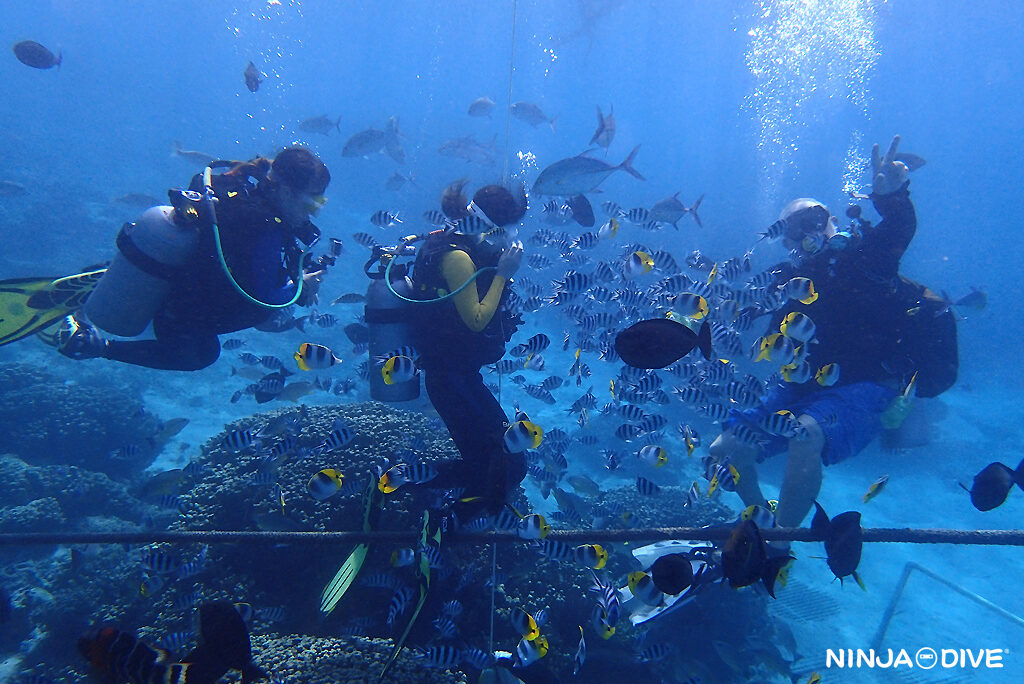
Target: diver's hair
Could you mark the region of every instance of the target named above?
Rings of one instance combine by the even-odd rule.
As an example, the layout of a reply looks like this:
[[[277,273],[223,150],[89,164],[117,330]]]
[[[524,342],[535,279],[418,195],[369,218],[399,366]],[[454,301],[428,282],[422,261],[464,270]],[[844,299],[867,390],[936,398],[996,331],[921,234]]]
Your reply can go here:
[[[470,215],[470,213],[467,209],[468,201],[463,190],[469,179],[462,178],[448,185],[442,194],[441,201],[441,208],[443,212],[450,220],[455,221]]]
[[[479,189],[474,196],[473,201],[487,216],[496,226],[506,226],[518,223],[524,216],[527,208],[525,198],[517,200],[508,189],[500,185],[492,184]]]
[[[252,178],[259,180],[265,179],[272,165],[272,161],[264,157],[257,157],[245,162],[238,162],[227,171],[224,175],[229,176],[235,176],[243,179]]]
[[[330,181],[330,174],[325,164],[311,151],[305,147],[296,146],[285,148],[275,157],[272,163],[273,180],[277,183],[285,185],[293,189],[315,195],[323,194]]]

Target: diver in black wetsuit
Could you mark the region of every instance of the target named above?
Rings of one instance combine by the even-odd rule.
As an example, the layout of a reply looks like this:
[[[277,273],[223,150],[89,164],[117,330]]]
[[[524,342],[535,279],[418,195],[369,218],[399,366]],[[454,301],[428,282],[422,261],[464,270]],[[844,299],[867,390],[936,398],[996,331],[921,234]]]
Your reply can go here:
[[[207,216],[201,199],[204,188],[203,173],[193,178],[189,191],[171,191],[173,207],[155,207],[145,212],[137,222],[126,224],[117,238],[118,255],[80,312],[66,318],[57,336],[59,352],[73,359],[102,358],[163,370],[197,370],[211,365],[220,355],[219,335],[265,324],[274,311],[291,303],[313,305],[323,270],[303,262],[304,251],[298,243],[311,247],[321,233],[308,219],[320,209],[331,176],[322,161],[308,149],[293,146],[280,152],[273,161],[262,158],[235,165],[223,175],[210,177],[216,200],[212,216]],[[138,336],[151,320],[155,339],[105,340],[96,328],[124,337]]]
[[[814,503],[822,484],[822,466],[834,464],[858,453],[885,428],[900,423],[908,396],[934,397],[955,384],[958,367],[956,322],[946,302],[923,286],[899,275],[899,262],[917,230],[916,215],[909,196],[908,166],[896,159],[897,135],[883,157],[876,144],[873,153],[873,204],[883,220],[875,227],[866,226],[859,240],[837,229],[837,224],[822,203],[806,199],[792,201],[776,225],[782,226],[785,244],[798,254],[796,265],[781,265],[774,286],[782,286],[794,276],[810,279],[818,293],[817,301],[791,302],[775,314],[768,332],[780,331],[780,322],[795,311],[808,316],[815,326],[812,343],[807,344],[805,363],[812,371],[833,363],[840,372],[837,381],[827,382],[813,378],[786,382],[764,397],[759,407],[734,412],[709,450],[718,463],[729,457],[741,476],[734,486],[746,505],[765,505],[754,463],[788,449],[787,463],[775,514],[778,526],[798,527]],[[742,442],[735,436],[740,424],[760,433],[759,421],[781,410],[791,411],[802,428],[790,439],[766,435],[761,447]]]
[[[495,184],[478,190],[468,208],[459,183],[449,188],[442,203],[449,218],[483,222],[484,235],[463,233],[457,228],[444,230],[427,238],[419,250],[413,271],[414,297],[425,300],[434,299],[461,288],[480,269],[486,269],[464,289],[447,300],[413,306],[413,338],[429,399],[446,425],[463,459],[442,468],[439,480],[447,486],[465,488],[462,498],[471,500],[457,512],[461,519],[483,509],[496,513],[526,474],[525,455],[505,451],[503,438],[509,422],[499,403],[483,382],[481,367],[499,361],[520,320],[507,310],[512,275],[518,270],[522,257],[522,243],[514,242],[515,228],[505,228],[521,221],[526,209],[525,196],[516,200],[508,190]]]

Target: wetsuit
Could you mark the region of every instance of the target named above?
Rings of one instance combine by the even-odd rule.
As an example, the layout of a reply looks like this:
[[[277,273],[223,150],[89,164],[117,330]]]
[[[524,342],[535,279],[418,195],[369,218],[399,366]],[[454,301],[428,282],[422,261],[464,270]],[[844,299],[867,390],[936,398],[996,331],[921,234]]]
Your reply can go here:
[[[445,424],[462,457],[461,462],[442,466],[439,482],[448,487],[465,487],[465,497],[484,496],[483,504],[493,511],[503,505],[507,493],[521,482],[526,472],[525,455],[506,453],[503,438],[509,422],[498,401],[485,385],[480,370],[483,365],[497,362],[504,354],[505,344],[515,330],[515,322],[504,307],[508,294],[506,279],[487,270],[472,284],[453,298],[439,303],[417,305],[414,309],[414,345],[420,356],[419,363],[430,400]],[[431,237],[421,246],[413,272],[416,297],[430,299],[458,289],[479,268],[496,265],[501,252],[478,244],[475,238],[449,233]]]
[[[803,259],[797,266],[780,264],[774,286],[781,286],[794,276],[810,277],[820,297],[810,305],[792,301],[774,315],[768,333],[776,333],[783,318],[795,310],[804,313],[816,324],[815,342],[810,343],[805,361],[813,371],[828,363],[838,363],[841,377],[834,387],[822,388],[813,378],[804,383],[782,383],[768,393],[759,407],[743,411],[733,411],[727,427],[744,420],[752,429],[768,413],[786,409],[797,415],[807,414],[821,426],[826,439],[821,458],[826,465],[836,463],[856,454],[882,432],[881,416],[897,393],[903,390],[916,372],[916,396],[934,397],[954,384],[959,366],[955,320],[943,301],[923,286],[898,275],[900,261],[916,231],[916,215],[909,197],[908,183],[892,194],[870,196],[883,220],[844,251],[827,250]],[[764,434],[766,441],[761,458],[785,451],[788,440]]]
[[[831,362],[840,364],[840,385],[871,381],[901,390],[917,371],[917,396],[934,397],[955,383],[958,364],[955,320],[941,300],[924,287],[899,275],[900,261],[916,232],[916,214],[909,197],[908,182],[895,192],[882,196],[874,194],[870,197],[883,220],[847,249],[839,252],[827,250],[803,260],[798,266],[786,265],[774,284],[782,285],[795,275],[810,278],[819,294],[818,300],[808,305],[792,301],[773,317],[771,331],[777,331],[783,318],[793,311],[803,312],[815,322],[817,342],[810,345],[807,360],[813,370]]]
[[[220,347],[218,336],[259,325],[272,315],[273,310],[254,304],[235,291],[219,263],[212,227],[201,225],[195,256],[175,275],[170,291],[153,318],[153,340],[109,341],[104,356],[116,361],[163,370],[196,370],[209,366],[219,357]],[[287,225],[260,191],[248,183],[237,186],[242,189],[231,196],[220,187],[215,176],[214,186],[218,196],[217,217],[225,259],[237,283],[254,298],[271,303],[285,303],[295,294],[289,273],[298,273],[298,249],[294,235],[317,229],[310,224],[296,229]]]

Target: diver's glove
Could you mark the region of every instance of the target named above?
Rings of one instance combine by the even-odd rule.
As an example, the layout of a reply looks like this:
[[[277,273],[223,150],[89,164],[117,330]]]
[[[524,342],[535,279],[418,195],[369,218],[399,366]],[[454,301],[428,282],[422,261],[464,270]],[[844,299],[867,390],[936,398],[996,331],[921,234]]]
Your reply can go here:
[[[107,349],[107,341],[99,333],[95,327],[87,323],[81,323],[75,319],[73,315],[69,315],[63,321],[56,335],[57,349],[63,355],[75,360],[80,360],[103,357]]]
[[[884,157],[880,156],[880,148],[877,143],[873,145],[872,154],[873,181],[872,185],[874,194],[879,195],[888,195],[900,189],[906,181],[909,169],[905,163],[895,160],[897,150],[900,140],[900,136],[894,136]]]
[[[521,264],[523,255],[523,245],[521,241],[514,241],[503,252],[498,262],[496,270],[498,276],[504,277],[506,280],[511,278],[518,270]]]

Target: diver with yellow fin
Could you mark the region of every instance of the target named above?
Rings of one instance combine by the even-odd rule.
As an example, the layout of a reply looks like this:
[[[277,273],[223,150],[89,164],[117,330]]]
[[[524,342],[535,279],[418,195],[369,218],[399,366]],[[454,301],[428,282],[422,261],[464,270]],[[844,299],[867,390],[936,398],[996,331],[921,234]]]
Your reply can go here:
[[[0,347],[33,334],[44,332],[47,328],[56,325],[70,313],[80,308],[107,270],[102,267],[95,267],[78,274],[62,277],[22,278],[0,281]]]
[[[313,305],[325,263],[308,260],[308,250],[319,238],[320,230],[309,221],[325,202],[323,195],[331,176],[318,156],[303,147],[289,147],[279,153],[273,161],[261,157],[248,162],[215,162],[193,178],[188,190],[169,191],[171,206],[154,206],[121,228],[116,241],[118,252],[78,311],[66,316],[55,338],[61,354],[76,360],[99,358],[164,370],[197,370],[212,364],[220,354],[219,335],[265,324],[275,312],[294,304]],[[152,323],[153,339],[120,340],[104,338],[100,330],[121,337],[137,337]],[[213,175],[214,168],[230,167],[225,173]]]

